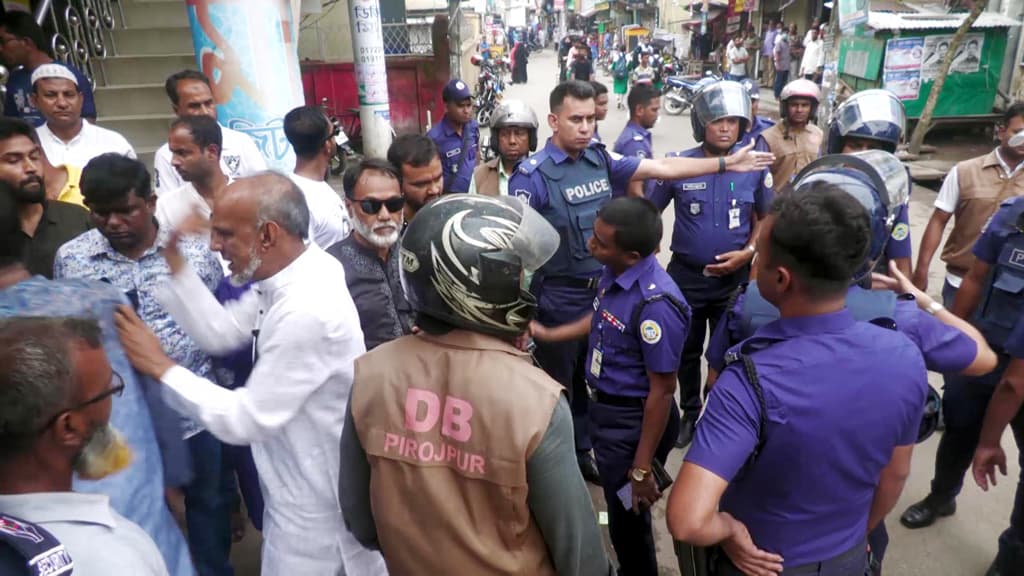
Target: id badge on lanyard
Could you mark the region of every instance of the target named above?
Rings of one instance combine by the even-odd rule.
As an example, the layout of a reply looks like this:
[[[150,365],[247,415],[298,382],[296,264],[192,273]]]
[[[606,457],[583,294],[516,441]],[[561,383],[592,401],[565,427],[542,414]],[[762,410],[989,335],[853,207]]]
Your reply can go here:
[[[741,224],[740,219],[741,210],[738,206],[734,195],[731,199],[731,206],[728,211],[728,229],[733,230],[739,228]],[[730,182],[730,191],[731,195],[734,194],[734,183]]]
[[[592,350],[590,368],[591,375],[595,378],[599,378],[601,373],[601,368],[603,357],[603,334],[604,320],[600,313],[600,300],[598,296],[594,301],[594,313],[598,315],[598,325],[597,329],[598,333],[597,344]]]

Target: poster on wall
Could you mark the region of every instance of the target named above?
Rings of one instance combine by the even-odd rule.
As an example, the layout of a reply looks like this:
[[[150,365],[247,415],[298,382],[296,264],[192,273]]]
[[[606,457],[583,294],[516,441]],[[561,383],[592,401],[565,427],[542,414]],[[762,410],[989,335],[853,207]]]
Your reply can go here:
[[[885,70],[920,70],[924,49],[924,38],[919,37],[917,38],[899,38],[889,39],[886,43],[886,49],[884,67]]]
[[[984,34],[968,34],[964,38],[955,56],[950,68],[950,73],[976,73],[980,68],[980,61],[984,40]],[[924,57],[921,68],[921,75],[922,81],[932,81],[937,74],[943,60],[949,51],[953,35],[937,35],[924,38]]]
[[[918,99],[920,92],[921,75],[919,70],[887,70],[884,74],[884,82],[883,87],[894,94],[902,100],[914,100]]]

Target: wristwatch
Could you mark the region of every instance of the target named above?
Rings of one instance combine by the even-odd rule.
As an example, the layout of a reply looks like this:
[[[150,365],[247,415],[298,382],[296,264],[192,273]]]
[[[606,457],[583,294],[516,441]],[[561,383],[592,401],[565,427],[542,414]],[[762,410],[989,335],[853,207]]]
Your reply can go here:
[[[633,481],[639,483],[643,482],[650,473],[650,470],[646,470],[639,468],[632,468],[630,471],[630,476]]]
[[[926,311],[933,316],[944,309],[943,304],[937,301],[933,301],[927,306]]]

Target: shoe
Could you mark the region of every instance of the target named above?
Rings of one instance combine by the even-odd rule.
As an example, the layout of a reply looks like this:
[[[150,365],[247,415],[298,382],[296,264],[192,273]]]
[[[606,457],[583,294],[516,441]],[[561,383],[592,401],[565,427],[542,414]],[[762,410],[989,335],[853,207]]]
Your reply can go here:
[[[600,476],[594,460],[592,456],[589,452],[581,452],[577,454],[577,461],[582,476],[586,481],[596,485],[601,485]]]
[[[679,433],[675,445],[676,448],[681,449],[686,447],[692,442],[695,431],[695,427],[696,423],[694,419],[685,417],[681,419]]]
[[[937,518],[952,516],[956,511],[956,502],[952,499],[945,502],[937,503],[933,500],[931,494],[928,497],[912,505],[906,509],[900,518],[901,524],[907,528],[912,529],[916,529],[926,527],[932,525]]]

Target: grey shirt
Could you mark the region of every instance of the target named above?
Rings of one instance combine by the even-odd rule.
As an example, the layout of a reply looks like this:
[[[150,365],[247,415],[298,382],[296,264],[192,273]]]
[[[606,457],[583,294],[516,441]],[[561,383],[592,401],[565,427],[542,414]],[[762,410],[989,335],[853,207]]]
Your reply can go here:
[[[405,296],[399,274],[399,252],[397,242],[390,251],[387,261],[383,262],[375,251],[364,246],[357,241],[354,233],[326,250],[344,266],[346,284],[357,309],[367,352],[381,344],[410,333],[413,325],[414,314]]]
[[[110,507],[108,499],[105,495],[68,492],[31,493],[33,494],[0,495],[0,511],[42,526],[61,542],[70,555],[74,565],[73,572],[75,576],[167,576],[168,572],[160,553],[151,539],[140,527],[120,515]]]
[[[612,575],[613,568],[606,556],[600,532],[595,521],[593,505],[576,461],[572,418],[565,396],[556,404],[549,426],[540,443],[527,461],[528,506],[544,538],[557,574],[588,575]],[[360,543],[370,548],[379,548],[376,527],[371,506],[370,487],[371,468],[359,438],[352,414],[350,401],[346,409],[346,417],[341,440],[340,503],[347,527]]]

